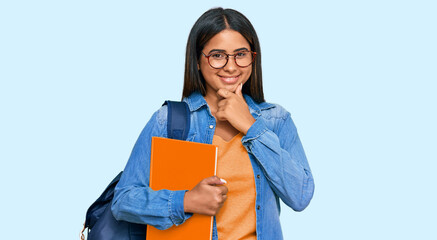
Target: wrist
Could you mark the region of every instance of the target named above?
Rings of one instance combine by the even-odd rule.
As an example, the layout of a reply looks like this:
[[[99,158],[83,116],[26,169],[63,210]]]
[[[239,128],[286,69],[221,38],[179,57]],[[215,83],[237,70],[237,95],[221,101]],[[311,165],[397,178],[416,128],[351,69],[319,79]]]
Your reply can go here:
[[[255,121],[255,117],[254,119],[253,116],[250,116],[250,117],[247,122],[247,123],[243,129],[242,134],[243,132],[245,136],[246,135],[251,126],[255,123],[256,119]]]
[[[184,212],[192,212],[190,207],[189,192],[190,191],[186,191],[184,197],[183,205],[184,209]]]

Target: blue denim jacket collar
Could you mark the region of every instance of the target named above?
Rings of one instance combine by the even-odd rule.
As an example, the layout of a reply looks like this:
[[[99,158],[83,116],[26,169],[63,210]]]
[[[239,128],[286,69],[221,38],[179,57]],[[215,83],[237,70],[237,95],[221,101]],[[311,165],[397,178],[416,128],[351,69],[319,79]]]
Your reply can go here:
[[[276,105],[265,102],[258,103],[253,100],[249,95],[245,94],[243,94],[245,100],[248,105],[250,112],[254,117],[258,117],[260,114],[261,110],[264,110],[275,107],[275,106]],[[194,92],[189,96],[185,98],[184,99],[184,100],[188,105],[191,112],[193,112],[199,109],[204,106],[208,106],[206,101],[200,92]]]

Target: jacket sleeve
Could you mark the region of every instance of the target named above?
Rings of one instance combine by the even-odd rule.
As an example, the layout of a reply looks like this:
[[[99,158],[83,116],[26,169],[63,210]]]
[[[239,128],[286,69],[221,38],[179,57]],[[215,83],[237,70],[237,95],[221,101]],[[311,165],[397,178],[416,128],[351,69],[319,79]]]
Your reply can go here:
[[[253,155],[260,166],[270,185],[276,194],[290,207],[296,211],[302,211],[307,207],[313,195],[314,189],[314,180],[295,126],[291,118],[290,113],[286,112],[285,118],[278,118],[278,130],[274,132],[267,127],[267,120],[260,115],[256,120],[242,140],[243,145],[245,146],[249,153]]]
[[[136,223],[151,225],[161,230],[169,228],[174,225],[180,225],[192,215],[191,213],[184,213],[183,201],[186,190],[178,191],[162,190],[156,191],[152,190],[149,186],[151,143],[152,136],[164,136],[163,132],[166,131],[166,125],[162,119],[166,119],[167,114],[166,110],[167,106],[164,106],[155,113],[146,125],[135,144],[127,164],[120,180],[116,187],[111,210],[116,219]]]

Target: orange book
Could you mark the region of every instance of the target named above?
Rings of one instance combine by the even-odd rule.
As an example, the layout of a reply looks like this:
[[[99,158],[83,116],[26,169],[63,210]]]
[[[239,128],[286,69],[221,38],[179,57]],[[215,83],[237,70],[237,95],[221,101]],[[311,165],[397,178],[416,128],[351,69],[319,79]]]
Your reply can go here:
[[[190,190],[195,186],[203,179],[211,176],[216,175],[217,157],[217,147],[213,145],[165,138],[157,137],[152,137],[150,172],[150,182],[149,186],[154,190],[168,189],[169,190]],[[184,240],[188,239],[193,240],[210,240],[212,237],[213,217],[199,214],[194,214],[187,221],[178,226],[174,226],[165,230],[159,230],[152,226],[147,225],[147,240]]]

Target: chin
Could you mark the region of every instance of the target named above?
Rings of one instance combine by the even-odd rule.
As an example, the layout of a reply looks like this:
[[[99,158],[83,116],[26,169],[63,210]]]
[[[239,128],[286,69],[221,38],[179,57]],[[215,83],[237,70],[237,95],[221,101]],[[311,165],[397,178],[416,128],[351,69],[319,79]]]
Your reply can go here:
[[[230,85],[225,86],[225,89],[231,92],[235,93],[235,92],[237,88],[240,83],[236,83],[238,84]]]

